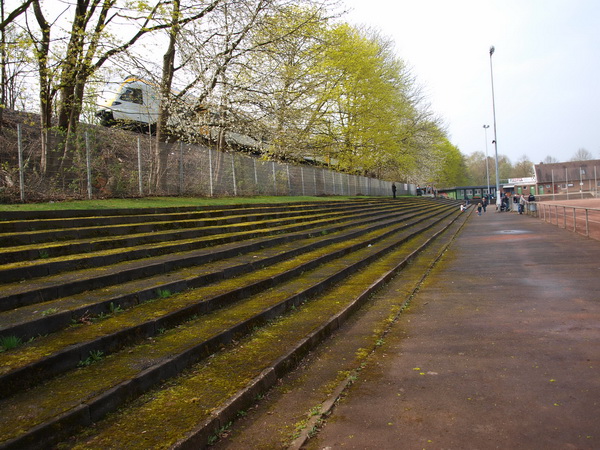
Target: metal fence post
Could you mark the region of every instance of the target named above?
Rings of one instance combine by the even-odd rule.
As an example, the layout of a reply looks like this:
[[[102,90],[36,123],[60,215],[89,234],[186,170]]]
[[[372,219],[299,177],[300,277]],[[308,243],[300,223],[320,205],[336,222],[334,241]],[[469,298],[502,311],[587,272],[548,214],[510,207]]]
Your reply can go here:
[[[211,198],[213,195],[213,178],[212,159],[212,150],[210,149],[208,149],[209,155],[209,173],[210,193]]]
[[[256,158],[253,158],[254,177],[255,181],[255,185],[258,186],[258,179],[256,163]]]
[[[21,125],[17,123],[18,154],[19,173],[20,193],[20,197],[22,204],[25,200],[24,181],[24,174],[23,153],[22,146],[21,129]]]
[[[92,193],[91,170],[91,165],[90,152],[88,132],[86,130],[85,134],[86,156],[87,181],[88,200],[92,198]]]
[[[139,194],[141,198],[143,195],[143,181],[142,168],[141,147],[140,139],[138,136],[137,141],[137,146],[138,168],[138,174]]]
[[[235,161],[234,156],[235,155],[231,154],[232,174],[233,187],[234,191],[234,196],[237,196],[237,187],[236,180],[235,165]]]
[[[582,200],[584,198],[583,193],[583,187],[582,170],[580,165],[579,169],[580,181],[580,194]]]
[[[179,192],[180,196],[182,194],[184,190],[183,186],[184,184],[183,157],[183,142],[180,142],[179,163]]]
[[[333,195],[336,195],[336,191],[335,186],[336,182],[335,181],[335,172],[333,171],[331,171],[332,177],[332,191]]]

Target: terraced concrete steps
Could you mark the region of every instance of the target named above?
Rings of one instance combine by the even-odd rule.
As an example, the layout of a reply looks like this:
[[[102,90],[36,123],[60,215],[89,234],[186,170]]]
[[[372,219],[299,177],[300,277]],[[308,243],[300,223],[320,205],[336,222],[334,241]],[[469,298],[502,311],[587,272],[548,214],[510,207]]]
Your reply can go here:
[[[407,224],[419,220],[424,211],[408,210],[404,212],[371,217],[365,220],[359,217],[353,222],[354,228],[348,229],[349,225],[321,228],[304,232],[246,242],[242,245],[226,245],[217,256],[214,249],[180,254],[174,262],[172,255],[117,265],[113,267],[75,272],[61,277],[55,276],[18,286],[17,293],[0,298],[7,305],[23,306],[0,314],[3,326],[0,331],[3,335],[15,335],[24,340],[42,334],[47,334],[89,315],[109,314],[116,307],[124,309],[154,298],[162,291],[173,293],[237,274],[246,273],[258,267],[274,264],[319,247],[342,241],[398,223]],[[197,274],[193,267],[204,263],[202,274]],[[54,310],[54,314],[42,315],[43,311]],[[82,296],[79,291],[88,288]],[[224,263],[214,263],[226,258]],[[216,269],[210,270],[209,262]],[[247,255],[252,249],[253,255]]]
[[[131,319],[127,320],[128,329],[112,330],[113,340],[107,334],[110,326],[94,332],[94,341],[86,342],[85,334],[75,329],[71,334],[70,340],[62,334],[38,340],[30,345],[27,352],[21,352],[15,361],[18,365],[0,379],[7,386],[15,387],[31,381],[33,376],[46,378],[55,373],[50,370],[57,367],[50,364],[49,360],[66,357],[66,353],[72,354],[73,366],[90,351],[102,351],[106,353],[115,348],[127,336],[129,340],[140,336],[149,337],[151,331],[167,327],[181,322],[192,316],[209,312],[230,302],[240,293],[244,295],[267,284],[273,286],[327,261],[342,257],[362,247],[374,244],[401,230],[406,230],[423,220],[417,218],[406,224],[388,224],[382,228],[350,236],[346,233],[340,236],[336,236],[316,246],[309,243],[302,248],[283,250],[277,248],[255,253],[257,261],[248,261],[248,268],[238,264],[241,259],[250,259],[246,257],[235,258],[232,262],[226,261],[203,268],[210,273],[215,269],[222,273],[232,268],[233,263],[236,275],[246,274],[253,270],[269,267],[275,262],[281,263],[289,259],[290,254],[296,256],[292,261],[296,266],[280,273],[281,264],[264,279],[253,273],[248,284],[242,276],[235,289],[228,288],[223,294],[215,295],[218,283],[196,289],[192,300],[186,297],[184,302],[171,301],[169,306],[163,306],[163,316],[158,320],[152,315],[137,325],[133,325]],[[53,348],[69,347],[33,363],[42,353],[48,355],[51,351],[53,341],[57,342]],[[196,301],[202,290],[206,291],[206,298],[201,304]],[[269,254],[277,256],[268,264],[264,263]],[[80,310],[94,306],[89,304],[77,305]],[[7,361],[4,372],[11,368],[11,361]],[[53,302],[58,307],[66,307],[58,302]],[[230,277],[221,276],[217,280],[225,280]],[[148,327],[148,321],[155,322],[152,327]],[[120,289],[128,290],[128,286],[121,285]],[[85,331],[92,332],[93,327],[88,327]],[[78,304],[70,299],[65,299],[72,304]],[[54,320],[47,325],[54,326]],[[130,315],[138,314],[139,309]],[[136,282],[133,287],[140,286]],[[153,305],[150,310],[155,311]]]
[[[263,221],[249,221],[247,216],[239,216],[236,223],[223,226],[207,226],[184,230],[124,235],[108,238],[75,240],[66,242],[48,242],[41,246],[37,244],[11,248],[0,249],[0,258],[19,259],[10,263],[0,265],[0,277],[7,282],[33,278],[71,270],[109,265],[124,261],[151,257],[167,253],[181,252],[245,239],[294,231],[315,227],[319,222],[323,225],[349,220],[351,216],[348,211],[337,211],[342,206],[335,204],[325,210],[313,209],[309,214],[301,212],[284,220],[270,219]],[[380,214],[382,205],[363,205],[361,215]]]
[[[254,215],[245,214],[195,221],[184,220],[164,222],[155,220],[150,224],[108,227],[99,220],[95,227],[45,230],[33,244],[19,245],[24,239],[22,233],[4,233],[5,244],[0,249],[0,264],[32,260],[29,266],[48,266],[48,259],[84,252],[109,251],[124,245],[131,246],[158,243],[168,240],[172,241],[199,238],[215,234],[219,231],[237,232],[256,229],[259,223],[261,228],[270,221],[280,226],[308,221],[320,213],[325,218],[330,217],[335,218],[336,213],[343,214],[344,209],[352,208],[348,205],[333,205],[325,210],[323,206],[300,210],[296,207],[285,213],[264,213],[261,221]],[[63,241],[57,238],[64,237],[67,233],[77,238]],[[67,262],[70,258],[61,258],[58,262]],[[26,264],[20,264],[16,267],[23,269]],[[0,267],[5,272],[10,267]],[[28,277],[33,275],[25,273],[22,277]],[[287,217],[288,221],[283,221],[281,217]],[[113,234],[108,237],[104,236],[110,234],[107,229]],[[139,232],[142,227],[145,231]]]
[[[293,234],[301,231],[326,233],[351,226],[361,220],[365,223],[376,221],[390,209],[372,206],[364,206],[359,213],[354,210],[348,211],[342,216],[338,212],[332,217],[319,211],[317,216],[303,216],[295,224],[270,226],[266,223],[252,223],[256,230],[249,232],[221,232],[225,229],[220,228],[213,234],[172,244],[170,235],[162,235],[164,241],[160,244],[132,246],[131,241],[125,240],[125,247],[95,252],[76,253],[67,258],[60,258],[55,261],[35,259],[14,264],[0,266],[0,275],[6,284],[27,275],[27,286],[31,286],[32,271],[43,277],[64,271],[77,269],[83,266],[89,269],[96,267],[101,268],[96,272],[107,273],[102,267],[109,264],[115,267],[119,262],[145,259],[140,263],[128,263],[129,267],[141,266],[148,267],[146,261],[155,258],[163,267],[171,261],[175,264],[181,264],[185,261],[184,252],[208,248],[197,254],[209,255],[213,258],[217,258],[219,253],[213,250],[215,246],[224,247],[222,244],[247,240],[251,244],[264,235],[260,245],[268,245],[269,241],[273,242],[285,236],[292,238],[302,238],[302,234],[296,236]],[[0,286],[0,299],[6,290],[14,294],[18,292],[24,294],[31,289],[18,282],[4,288]],[[34,297],[46,300],[53,298],[48,294],[37,292]],[[236,250],[235,244],[229,246],[232,251],[243,251],[241,244]],[[72,277],[79,279],[86,274],[81,272]],[[179,253],[178,257],[170,257],[171,253]],[[0,309],[7,300],[0,300]],[[126,273],[122,266],[118,272]],[[60,277],[62,285],[64,278]]]
[[[7,311],[0,315],[0,325],[10,332],[32,333],[37,327],[44,327],[48,335],[1,354],[0,381],[11,390],[0,403],[0,412],[18,418],[19,426],[0,425],[0,448],[46,447],[66,438],[148,391],[163,381],[173,378],[226,346],[235,354],[238,350],[234,343],[270,326],[271,322],[289,320],[298,311],[316,303],[339,283],[345,287],[362,268],[377,280],[381,275],[381,269],[369,269],[384,260],[399,269],[399,255],[413,255],[464,217],[452,203],[419,198],[418,201],[368,202],[358,206],[365,216],[356,213],[358,203],[350,203],[350,212],[334,221],[308,220],[304,231],[295,230],[270,242],[267,237],[258,239],[242,251],[238,248],[217,259],[201,260],[142,278],[143,270],[133,277],[74,295],[58,295],[50,301]],[[357,285],[352,295],[337,301],[340,306],[365,289]],[[332,317],[323,308],[318,320],[328,322]],[[173,442],[181,440],[189,428],[177,432]],[[65,317],[78,322],[75,326],[65,328]],[[210,248],[216,252],[234,244],[221,244]],[[60,279],[54,275],[55,290],[60,291]],[[293,347],[299,343],[291,338],[285,345]],[[264,230],[273,230],[272,224],[265,221]],[[176,260],[190,255],[169,254]],[[223,406],[228,396],[216,403]],[[302,328],[297,322],[292,328]]]
[[[312,259],[297,270],[305,270],[308,266],[349,253],[359,246],[368,244],[360,243],[350,246],[347,241],[365,235],[370,243],[376,242],[398,229],[404,229],[423,220],[422,213],[400,215],[400,222],[394,213],[386,220],[362,229],[338,232],[327,236],[307,239],[300,243],[295,241],[278,247],[262,249],[250,255],[240,255],[230,259],[202,266],[202,271],[199,275],[194,268],[182,270],[144,280],[120,284],[111,289],[100,289],[86,292],[82,295],[62,298],[45,304],[16,309],[6,312],[0,316],[4,325],[3,333],[26,337],[44,334],[66,327],[75,320],[80,322],[98,311],[100,315],[108,314],[117,307],[121,310],[126,308],[128,299],[135,298],[139,304],[141,295],[147,294],[147,300],[156,297],[156,292],[167,291],[174,293],[186,288],[201,286],[209,282],[228,278],[277,263],[316,249],[337,246],[337,251],[330,250],[323,256]],[[31,376],[27,374],[32,371],[40,378],[55,374],[50,369],[64,366],[64,364],[52,365],[50,359],[56,359],[57,354],[22,368],[14,368],[2,378],[4,384],[13,388],[31,382]],[[90,351],[108,351],[109,344],[83,345],[81,333],[76,333],[76,338],[72,341],[69,353],[76,356],[75,364]],[[44,354],[51,352],[45,344],[49,339],[39,339],[28,347],[28,351],[33,352],[33,356],[26,358],[23,351],[18,356],[17,362],[21,365],[37,357],[40,351]],[[140,334],[145,325],[131,328],[129,335],[134,336]],[[198,313],[195,305],[187,310],[187,316]],[[202,307],[206,310],[207,304],[218,304],[223,302],[220,297],[217,301],[204,303]],[[60,345],[66,345],[65,338],[58,336]],[[53,310],[52,314],[44,316],[39,312]],[[177,311],[177,317],[185,317],[184,311]],[[11,364],[7,363],[2,371],[9,371]],[[274,278],[264,282],[275,283]],[[122,331],[118,339],[123,340]],[[43,350],[35,350],[41,346]]]
[[[0,246],[4,247],[25,245],[35,243],[76,239],[151,233],[176,229],[196,228],[206,226],[217,226],[247,222],[273,220],[313,213],[320,211],[332,210],[321,203],[290,205],[286,207],[232,209],[153,215],[131,216],[106,216],[66,219],[53,219],[33,221],[10,221],[0,222]],[[350,205],[337,205],[333,208],[340,211],[353,207]]]

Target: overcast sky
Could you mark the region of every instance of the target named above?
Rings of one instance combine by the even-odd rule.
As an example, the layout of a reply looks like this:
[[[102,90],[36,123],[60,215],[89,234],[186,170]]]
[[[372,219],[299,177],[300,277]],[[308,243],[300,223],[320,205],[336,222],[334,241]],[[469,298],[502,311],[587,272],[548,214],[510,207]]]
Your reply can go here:
[[[561,161],[570,160],[579,148],[584,148],[600,160],[600,0],[343,0],[350,10],[345,20],[356,25],[366,25],[379,30],[395,42],[398,56],[408,64],[423,87],[434,112],[442,117],[447,128],[451,142],[466,156],[476,151],[485,152],[486,141],[483,125],[488,125],[488,154],[493,157],[493,120],[489,47],[496,46],[492,59],[496,108],[498,154],[507,155],[514,164],[524,155],[536,164],[549,155]]]

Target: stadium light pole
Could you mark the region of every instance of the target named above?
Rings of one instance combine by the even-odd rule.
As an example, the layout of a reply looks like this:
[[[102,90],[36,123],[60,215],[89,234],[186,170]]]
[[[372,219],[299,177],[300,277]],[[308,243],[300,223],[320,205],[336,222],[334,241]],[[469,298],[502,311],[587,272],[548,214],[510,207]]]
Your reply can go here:
[[[493,118],[494,134],[495,158],[496,186],[496,206],[498,213],[501,209],[500,208],[501,202],[500,195],[499,178],[498,163],[497,140],[497,129],[496,122],[495,101],[494,89],[493,76],[493,72],[492,57],[495,51],[494,46],[491,46],[489,51],[490,59],[491,86],[492,92]]]
[[[489,168],[488,153],[487,129],[489,128],[489,125],[483,125],[484,130],[485,134],[485,146],[486,154],[485,152],[486,158],[486,170],[487,186],[487,190],[488,196],[491,195],[490,188]]]

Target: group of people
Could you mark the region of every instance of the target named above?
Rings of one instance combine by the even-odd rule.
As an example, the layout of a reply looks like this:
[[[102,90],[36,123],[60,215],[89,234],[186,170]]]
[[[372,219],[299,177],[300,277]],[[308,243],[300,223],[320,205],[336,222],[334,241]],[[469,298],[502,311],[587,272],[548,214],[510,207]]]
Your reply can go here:
[[[486,196],[485,195],[482,199],[482,201],[478,203],[477,208],[477,214],[480,216],[482,213],[483,210],[484,214],[487,210],[488,202],[488,197]]]
[[[523,214],[527,202],[531,203],[535,201],[535,197],[533,193],[529,193],[526,201],[525,195],[519,194],[512,195],[513,203],[517,204],[517,210],[519,214]],[[501,192],[500,204],[496,206],[497,210],[502,211],[510,211],[510,194]],[[477,205],[477,214],[480,216],[487,211],[487,207],[489,204],[490,198],[487,194],[482,197],[481,201]],[[460,206],[461,211],[465,211],[468,207],[469,203],[469,199],[465,194],[465,201]],[[395,183],[392,183],[392,188],[393,198],[396,198],[396,193],[397,189]],[[437,194],[436,190],[428,186],[427,188],[427,192],[432,192],[434,196]],[[419,185],[417,188],[417,195],[422,194],[422,190]]]
[[[527,202],[535,202],[535,197],[531,192],[526,201],[525,195],[521,195],[517,194],[513,196],[513,202],[517,204],[517,210],[519,214],[523,214],[525,210],[525,206]],[[501,201],[499,207],[501,211],[510,211],[510,195],[502,193]],[[487,194],[482,199],[477,205],[477,214],[480,215],[486,212],[489,201]],[[461,211],[467,210],[469,201],[466,197],[465,203],[460,205]]]
[[[489,203],[488,197],[484,196],[481,201],[477,205],[477,215],[481,215],[483,211],[484,213],[487,211],[487,207]],[[460,205],[460,207],[461,211],[465,211],[468,207],[469,203],[468,197],[465,201],[465,203]]]
[[[530,193],[526,201],[525,194],[515,194],[513,197],[513,203],[517,204],[517,210],[519,214],[523,214],[527,202],[535,202],[535,197],[533,193]],[[510,211],[510,198],[508,194],[503,194],[501,206],[501,211]]]
[[[419,184],[417,187],[416,192],[419,197],[425,193],[427,195],[432,195],[433,197],[437,197],[438,193],[437,189],[434,187],[429,185],[424,188],[421,188]],[[392,182],[391,188],[392,190],[392,194],[393,198],[396,198],[397,188],[395,182]]]

